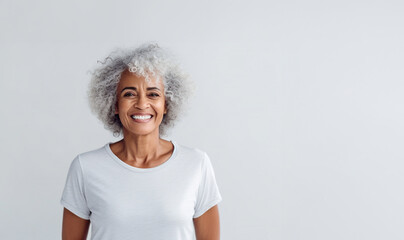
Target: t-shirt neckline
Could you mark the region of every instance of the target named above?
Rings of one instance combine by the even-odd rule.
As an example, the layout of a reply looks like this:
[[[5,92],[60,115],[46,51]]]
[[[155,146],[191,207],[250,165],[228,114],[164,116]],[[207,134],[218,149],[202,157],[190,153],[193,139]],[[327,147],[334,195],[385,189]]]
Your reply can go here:
[[[168,166],[174,159],[177,153],[177,145],[175,141],[170,140],[170,141],[173,145],[174,148],[172,153],[168,160],[167,160],[161,164],[155,167],[149,168],[140,168],[132,166],[126,163],[117,157],[112,151],[110,147],[110,144],[112,144],[112,142],[107,143],[104,147],[107,152],[114,161],[125,168],[135,172],[150,172],[154,171],[159,170]]]

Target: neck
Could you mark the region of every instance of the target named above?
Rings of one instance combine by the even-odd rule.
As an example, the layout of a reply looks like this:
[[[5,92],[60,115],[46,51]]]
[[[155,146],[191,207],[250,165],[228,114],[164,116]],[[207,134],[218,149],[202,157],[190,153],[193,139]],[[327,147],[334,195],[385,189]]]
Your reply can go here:
[[[140,165],[147,164],[150,160],[155,159],[161,150],[162,139],[160,139],[158,131],[147,135],[135,135],[124,131],[124,138],[119,142],[122,142],[120,152],[123,158],[127,161],[133,161]]]

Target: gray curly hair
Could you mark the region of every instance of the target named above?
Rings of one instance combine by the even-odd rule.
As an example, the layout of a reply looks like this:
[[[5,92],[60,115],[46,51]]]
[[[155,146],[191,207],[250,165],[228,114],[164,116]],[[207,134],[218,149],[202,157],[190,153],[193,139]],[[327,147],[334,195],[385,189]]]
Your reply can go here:
[[[164,116],[159,128],[160,135],[165,135],[170,127],[174,126],[175,121],[183,110],[185,104],[192,91],[191,81],[189,82],[187,76],[173,60],[171,56],[164,50],[156,44],[144,44],[133,50],[116,51],[107,57],[100,67],[95,70],[89,85],[88,94],[89,105],[92,112],[103,122],[105,129],[112,131],[114,137],[118,137],[124,134],[122,130],[123,126],[119,118],[118,114],[115,114],[115,109],[117,98],[116,92],[122,73],[127,70],[139,76],[143,76],[148,82],[151,76],[155,76],[158,81],[163,81],[167,112]]]

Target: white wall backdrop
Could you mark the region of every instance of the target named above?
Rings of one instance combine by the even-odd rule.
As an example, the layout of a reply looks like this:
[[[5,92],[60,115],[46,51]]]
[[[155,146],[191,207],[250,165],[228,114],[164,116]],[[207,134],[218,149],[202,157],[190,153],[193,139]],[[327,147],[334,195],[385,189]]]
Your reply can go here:
[[[112,50],[123,47],[134,47],[146,41],[155,41],[171,50],[178,58],[197,86],[190,109],[168,137],[182,144],[203,149],[210,154],[223,200],[219,205],[221,217],[221,235],[224,240],[264,239],[275,240],[386,240],[404,239],[404,160],[404,81],[404,2],[379,0],[319,1],[182,1],[101,1],[1,0],[0,5],[0,106],[1,110],[0,225],[0,239],[60,239],[63,209],[59,202],[70,163],[77,154],[97,148],[108,142],[117,141],[90,112],[87,104],[86,93],[91,71]]]

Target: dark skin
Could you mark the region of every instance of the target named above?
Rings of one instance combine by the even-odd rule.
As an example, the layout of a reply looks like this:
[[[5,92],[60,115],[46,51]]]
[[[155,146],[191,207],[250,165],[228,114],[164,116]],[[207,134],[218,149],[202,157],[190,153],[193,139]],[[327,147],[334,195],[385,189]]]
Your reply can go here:
[[[193,220],[195,229],[196,239],[199,240],[220,240],[220,227],[219,212],[218,207],[219,206],[215,205],[198,218],[194,218]]]
[[[66,208],[64,208],[63,216],[62,233],[62,239],[65,240],[84,240],[87,238],[89,226],[90,226],[90,220],[83,219],[77,216]]]
[[[120,141],[110,145],[112,152],[124,162],[135,167],[142,168],[148,168],[157,166],[165,162],[172,155],[173,147],[171,143],[159,137],[159,126],[163,116],[166,112],[164,90],[164,85],[160,82],[152,81],[147,83],[144,78],[135,75],[125,71],[122,75],[117,91],[117,104],[115,113],[119,115],[123,125],[124,139]],[[196,237],[197,240],[220,240],[220,227],[218,206],[216,205],[207,211],[202,216],[193,219]],[[80,218],[65,208],[63,217],[62,240],[79,240],[86,239],[91,221]],[[154,116],[147,122],[134,122],[130,115],[138,113],[148,113]]]

